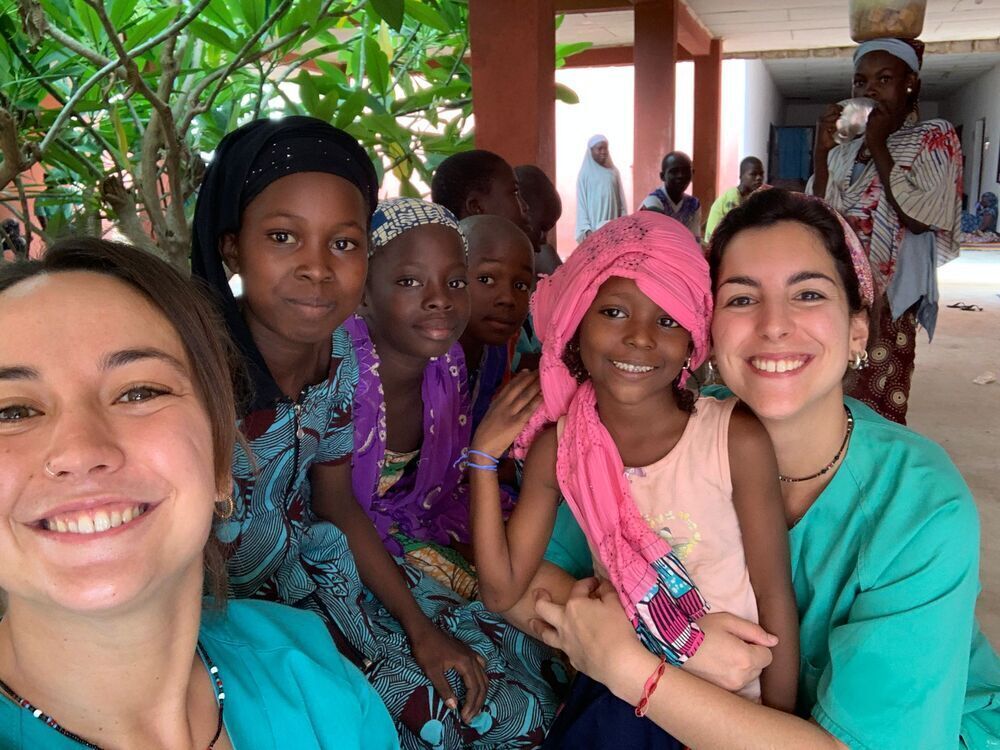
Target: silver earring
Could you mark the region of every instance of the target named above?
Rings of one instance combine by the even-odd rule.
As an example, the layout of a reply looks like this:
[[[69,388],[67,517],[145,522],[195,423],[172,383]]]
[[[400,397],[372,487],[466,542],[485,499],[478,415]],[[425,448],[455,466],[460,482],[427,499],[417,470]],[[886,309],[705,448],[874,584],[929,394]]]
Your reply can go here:
[[[862,350],[858,352],[855,352],[850,361],[848,366],[853,370],[857,371],[867,368],[869,356],[867,350]]]
[[[691,370],[691,358],[692,357],[688,356],[682,368],[682,370],[686,370],[690,372]]]

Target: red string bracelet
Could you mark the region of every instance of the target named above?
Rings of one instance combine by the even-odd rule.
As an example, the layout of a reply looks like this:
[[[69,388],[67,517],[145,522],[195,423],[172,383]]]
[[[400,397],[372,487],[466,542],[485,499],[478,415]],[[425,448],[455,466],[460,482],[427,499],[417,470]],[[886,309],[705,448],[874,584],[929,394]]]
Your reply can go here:
[[[636,707],[634,712],[636,716],[640,718],[644,717],[648,709],[649,699],[655,691],[659,681],[666,669],[666,660],[664,656],[660,656],[660,663],[650,676],[645,683],[641,699]]]

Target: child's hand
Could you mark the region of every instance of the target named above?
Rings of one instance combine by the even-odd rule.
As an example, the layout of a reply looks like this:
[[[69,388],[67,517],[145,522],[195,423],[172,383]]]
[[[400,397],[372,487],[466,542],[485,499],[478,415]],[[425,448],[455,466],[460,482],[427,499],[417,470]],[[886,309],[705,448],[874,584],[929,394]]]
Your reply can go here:
[[[448,671],[453,669],[458,673],[466,687],[465,701],[461,708],[461,718],[467,724],[482,711],[488,688],[488,678],[485,673],[483,657],[427,621],[427,626],[409,635],[413,657],[450,709],[457,710],[459,706],[457,699],[445,676]]]
[[[472,441],[472,448],[496,457],[501,456],[509,447],[542,402],[542,396],[538,372],[522,371],[517,374],[502,391],[495,396],[490,407],[476,431]]]

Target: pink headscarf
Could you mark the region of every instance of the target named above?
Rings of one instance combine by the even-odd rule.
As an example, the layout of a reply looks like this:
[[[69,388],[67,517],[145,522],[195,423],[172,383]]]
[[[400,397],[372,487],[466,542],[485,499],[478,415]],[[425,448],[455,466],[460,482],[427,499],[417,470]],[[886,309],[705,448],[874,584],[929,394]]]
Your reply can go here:
[[[589,380],[580,385],[561,359],[566,345],[573,337],[602,284],[612,276],[633,279],[641,291],[690,333],[693,345],[690,368],[695,369],[709,355],[712,300],[709,266],[693,236],[682,224],[659,213],[642,211],[610,222],[589,236],[554,274],[542,279],[532,300],[532,313],[537,334],[543,344],[540,368],[543,404],[516,442],[515,453],[521,456],[544,425],[567,417],[558,450],[557,475],[560,489],[607,570],[634,625],[637,619],[636,605],[659,581],[652,564],[672,552],[669,545],[646,525],[634,504],[617,447],[597,414],[595,389]],[[689,620],[702,614],[697,610]],[[688,373],[682,372],[682,385]]]

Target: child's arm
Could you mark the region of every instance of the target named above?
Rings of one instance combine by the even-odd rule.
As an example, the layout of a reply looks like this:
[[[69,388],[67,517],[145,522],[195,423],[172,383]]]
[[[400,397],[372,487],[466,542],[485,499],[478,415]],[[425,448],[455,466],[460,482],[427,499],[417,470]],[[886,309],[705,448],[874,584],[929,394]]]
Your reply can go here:
[[[747,564],[758,607],[760,626],[779,637],[779,642],[773,649],[773,662],[761,675],[762,703],[792,713],[795,708],[799,667],[798,615],[792,586],[786,524],[778,477],[777,463],[770,438],[756,417],[740,403],[733,412],[729,429],[729,453],[733,490],[733,502],[738,516]]]
[[[312,485],[312,507],[317,516],[336,525],[345,535],[354,558],[362,581],[401,624],[409,639],[414,658],[442,697],[451,708],[458,708],[457,699],[444,675],[449,669],[456,669],[466,687],[466,695],[461,715],[467,723],[480,712],[486,696],[488,681],[480,659],[472,649],[440,630],[420,609],[395,562],[386,549],[374,526],[353,495],[350,463],[336,465],[314,465],[310,470],[310,481]]]
[[[505,527],[501,511],[499,482],[495,471],[476,469],[476,465],[489,465],[489,461],[473,453],[469,455],[469,477],[471,493],[470,513],[473,545],[482,601],[491,611],[502,612],[512,607],[523,595],[539,566],[553,529],[559,493],[555,475],[556,451],[556,429],[550,428],[541,433],[532,444],[526,462],[523,482],[518,502]],[[496,457],[501,456],[540,404],[541,397],[537,373],[524,372],[517,375],[496,397],[473,438],[472,449]]]

